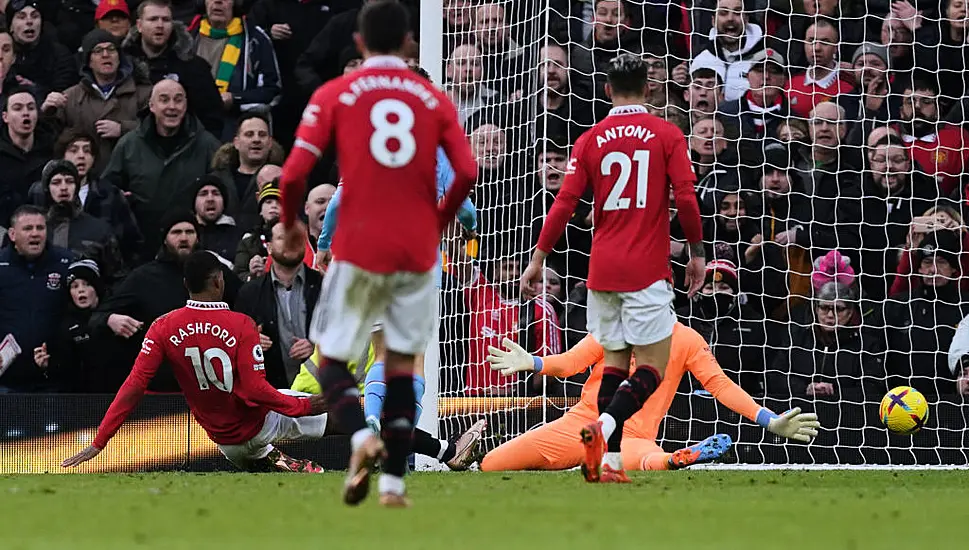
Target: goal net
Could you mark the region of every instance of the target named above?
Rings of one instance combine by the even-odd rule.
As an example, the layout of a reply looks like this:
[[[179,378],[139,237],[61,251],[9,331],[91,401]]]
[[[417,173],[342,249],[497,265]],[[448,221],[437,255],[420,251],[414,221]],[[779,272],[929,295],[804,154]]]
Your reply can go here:
[[[478,213],[478,240],[448,249],[442,294],[437,418],[442,436],[454,436],[482,416],[490,420],[486,450],[560,416],[577,402],[589,369],[564,379],[536,375],[504,377],[486,364],[487,347],[509,338],[538,355],[564,352],[585,336],[585,288],[592,234],[591,196],[583,200],[547,263],[540,294],[522,297],[517,283],[562,180],[572,145],[580,134],[609,113],[605,67],[618,52],[639,53],[649,66],[647,110],[682,128],[696,172],[708,268],[704,290],[692,300],[684,294],[685,241],[671,202],[671,252],[679,320],[702,334],[724,372],[761,403],[780,413],[794,406],[818,413],[824,429],[812,445],[787,444],[717,402],[695,378],[685,377],[658,434],[658,443],[669,451],[726,432],[737,442],[730,461],[749,464],[910,465],[967,464],[967,370],[947,354],[965,310],[969,243],[963,217],[963,175],[969,155],[969,133],[965,132],[967,13],[963,2],[883,1],[653,0],[447,0],[425,3],[421,17],[444,32],[421,36],[422,42],[439,41],[440,59],[424,56],[456,104],[481,170],[474,197]],[[900,385],[915,386],[931,403],[927,424],[912,437],[890,435],[880,422],[878,405],[888,389]]]

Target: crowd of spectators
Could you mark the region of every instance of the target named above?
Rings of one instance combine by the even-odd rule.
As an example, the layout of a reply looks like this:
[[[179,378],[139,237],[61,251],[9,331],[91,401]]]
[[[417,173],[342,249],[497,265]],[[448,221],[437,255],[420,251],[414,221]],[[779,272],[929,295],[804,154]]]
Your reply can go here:
[[[603,68],[620,51],[638,52],[649,65],[648,109],[682,128],[694,163],[708,264],[706,283],[693,300],[680,293],[675,304],[680,320],[701,332],[725,371],[751,393],[788,399],[875,402],[894,384],[913,385],[931,398],[960,402],[969,392],[969,370],[951,370],[945,357],[956,328],[967,312],[969,232],[963,221],[969,138],[965,126],[969,54],[966,5],[962,0],[778,0],[551,0],[547,3],[518,0],[445,0],[442,85],[456,105],[481,171],[473,197],[479,213],[477,241],[448,236],[442,289],[441,392],[451,395],[578,394],[583,375],[566,381],[506,378],[487,368],[487,348],[510,336],[534,353],[560,353],[585,336],[586,279],[593,224],[591,197],[583,201],[549,260],[544,283],[534,295],[521,296],[517,280],[564,176],[574,140],[610,111]],[[186,301],[179,263],[194,249],[208,249],[224,261],[229,305],[257,321],[267,353],[266,376],[277,388],[288,388],[313,349],[306,337],[322,281],[311,265],[325,210],[340,178],[331,153],[323,156],[306,196],[307,246],[303,255],[287,255],[280,239],[278,177],[303,107],[316,87],[362,65],[352,37],[362,0],[0,0],[7,29],[0,33],[0,214],[5,234],[0,256],[0,338],[10,333],[23,351],[0,374],[0,391],[113,393],[128,373],[149,324]],[[670,257],[680,289],[687,252],[673,208]],[[150,390],[178,391],[170,371],[162,370]],[[413,21],[417,24],[420,2],[412,0]]]

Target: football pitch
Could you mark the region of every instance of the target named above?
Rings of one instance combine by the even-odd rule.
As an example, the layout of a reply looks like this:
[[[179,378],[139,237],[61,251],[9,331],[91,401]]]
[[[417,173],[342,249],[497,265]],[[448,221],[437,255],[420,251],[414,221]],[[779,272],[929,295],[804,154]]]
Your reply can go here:
[[[338,500],[342,474],[223,474],[41,475],[0,477],[0,548],[7,550],[60,549],[272,549],[276,548],[379,549],[610,549],[614,548],[757,549],[859,549],[959,547],[965,538],[965,519],[969,505],[969,471],[697,471],[632,473],[632,485],[586,485],[578,472],[486,474],[480,473],[418,473],[408,477],[413,509],[380,509],[374,494],[358,508],[347,508]]]

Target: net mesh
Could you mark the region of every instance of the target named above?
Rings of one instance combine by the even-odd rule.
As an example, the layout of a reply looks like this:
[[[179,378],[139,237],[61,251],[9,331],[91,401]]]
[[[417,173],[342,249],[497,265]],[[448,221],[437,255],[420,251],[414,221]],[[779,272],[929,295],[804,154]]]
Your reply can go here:
[[[760,402],[778,412],[796,406],[819,413],[825,430],[811,447],[787,445],[716,402],[694,378],[685,378],[658,435],[667,451],[723,431],[738,441],[734,461],[752,463],[895,464],[966,464],[965,368],[948,364],[948,351],[965,310],[966,227],[963,221],[963,173],[969,153],[969,134],[965,132],[967,12],[964,2],[811,0],[791,3],[762,0],[626,1],[517,0],[496,2],[444,0],[443,86],[455,101],[482,172],[474,197],[479,213],[478,241],[450,250],[442,298],[441,433],[457,433],[483,414],[491,417],[489,448],[559,416],[577,402],[588,371],[566,379],[498,376],[486,364],[487,347],[509,337],[536,355],[564,352],[585,336],[585,288],[592,231],[591,196],[583,200],[548,262],[540,295],[520,296],[517,282],[563,177],[572,142],[608,113],[604,67],[619,52],[639,52],[650,65],[647,108],[683,129],[694,164],[708,262],[717,259],[721,269],[708,272],[709,294],[690,301],[681,290],[687,253],[674,208],[671,212],[671,252],[680,321],[701,332],[726,374]],[[892,436],[881,426],[877,407],[888,388],[909,384],[924,393],[932,406],[927,425],[913,437]]]

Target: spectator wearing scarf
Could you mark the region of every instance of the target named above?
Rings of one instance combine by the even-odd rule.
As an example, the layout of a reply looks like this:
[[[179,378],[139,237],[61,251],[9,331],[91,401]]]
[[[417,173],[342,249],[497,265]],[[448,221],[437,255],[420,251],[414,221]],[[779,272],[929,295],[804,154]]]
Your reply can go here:
[[[240,113],[251,111],[267,113],[279,102],[281,91],[280,71],[271,40],[265,31],[244,17],[233,17],[233,2],[226,0],[205,0],[205,14],[195,18],[189,28],[194,41],[194,50],[197,55],[207,61],[211,67],[211,74],[222,96],[225,125],[221,137],[222,142],[231,141],[236,129],[236,122]]]

